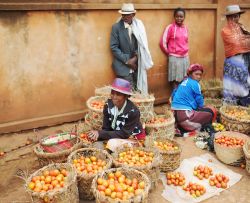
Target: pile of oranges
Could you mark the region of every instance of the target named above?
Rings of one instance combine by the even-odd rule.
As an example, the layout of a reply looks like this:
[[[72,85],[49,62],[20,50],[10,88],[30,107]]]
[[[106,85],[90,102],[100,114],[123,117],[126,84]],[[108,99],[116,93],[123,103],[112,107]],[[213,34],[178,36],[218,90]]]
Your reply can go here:
[[[38,176],[34,176],[28,186],[29,189],[35,192],[46,192],[52,190],[63,188],[65,184],[65,181],[67,181],[67,172],[65,169],[61,169],[61,170],[56,169],[54,170],[48,170],[44,171],[42,175]]]
[[[142,166],[152,162],[153,161],[154,153],[152,152],[148,152],[141,150],[138,149],[134,150],[130,149],[132,150],[129,150],[119,153],[117,160],[120,163],[125,164],[131,166]]]
[[[167,180],[167,185],[182,186],[185,184],[185,178],[183,174],[179,172],[170,172],[166,174]]]
[[[113,199],[126,200],[127,200],[142,193],[144,190],[145,186],[145,182],[143,181],[139,181],[139,180],[135,178],[131,179],[122,174],[122,172],[118,171],[114,172],[116,173],[110,173],[107,175],[107,179],[99,178],[97,180],[97,188],[100,193],[105,196],[107,196]]]
[[[104,105],[105,105],[105,101],[92,101],[90,105],[92,106],[90,107],[92,107],[99,110],[103,109]]]
[[[202,195],[206,192],[206,188],[203,186],[199,184],[190,182],[188,185],[184,186],[183,185],[183,190],[189,192],[192,197],[196,198],[201,196]]]
[[[173,143],[166,141],[162,142],[160,141],[161,142],[154,141],[154,146],[161,150],[168,151],[178,150],[179,148],[179,147],[174,145]]]
[[[235,108],[229,108],[225,110],[225,114],[231,117],[233,117],[239,119],[246,119],[246,120],[250,119],[250,116],[248,112],[247,111],[247,110]]]
[[[201,180],[203,180],[203,178],[208,179],[209,177],[209,176],[213,175],[213,173],[212,168],[211,168],[207,166],[204,166],[201,165],[194,167],[193,175],[200,179]]]
[[[216,174],[215,176],[210,178],[209,181],[210,186],[216,186],[218,188],[223,188],[223,189],[227,188],[227,184],[229,180],[230,179],[226,176],[222,174]]]
[[[160,117],[156,117],[148,121],[147,122],[146,124],[159,124],[167,122],[169,120],[166,118]]]
[[[96,159],[98,158],[94,156],[87,157],[82,156],[81,155],[79,159],[74,159],[73,162],[74,167],[76,168],[79,173],[86,173],[90,175],[95,174],[98,172],[102,171],[106,165],[107,164],[106,161],[100,159]]]
[[[81,139],[87,142],[91,142],[91,140],[89,140],[87,133],[81,133],[80,136]]]
[[[221,136],[215,139],[215,142],[223,146],[230,147],[242,147],[244,144],[244,140],[239,138],[226,136],[224,135]]]

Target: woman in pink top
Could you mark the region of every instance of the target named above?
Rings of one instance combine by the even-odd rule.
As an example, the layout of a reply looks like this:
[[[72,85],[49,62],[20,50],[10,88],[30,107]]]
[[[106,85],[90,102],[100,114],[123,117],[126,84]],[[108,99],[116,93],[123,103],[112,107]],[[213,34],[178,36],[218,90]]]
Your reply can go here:
[[[187,69],[189,67],[188,44],[188,32],[187,27],[183,24],[185,17],[185,10],[181,8],[177,8],[174,12],[174,16],[175,22],[167,26],[161,38],[160,45],[161,48],[164,53],[169,56],[168,69],[168,79],[170,83],[171,81],[172,88],[174,88],[179,84],[177,83],[181,82],[186,75]]]

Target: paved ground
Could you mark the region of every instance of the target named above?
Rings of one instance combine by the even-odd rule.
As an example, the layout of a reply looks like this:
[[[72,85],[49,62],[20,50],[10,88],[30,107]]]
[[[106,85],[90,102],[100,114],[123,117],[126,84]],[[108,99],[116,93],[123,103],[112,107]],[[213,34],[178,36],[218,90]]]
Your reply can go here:
[[[25,146],[27,140],[27,139],[31,139],[35,141],[40,138],[40,136],[44,135],[63,129],[68,128],[72,126],[72,124],[64,124],[64,125],[40,129],[40,133],[36,136],[34,135],[33,131],[28,131],[16,134],[10,134],[0,135],[0,151],[3,150],[8,151],[12,149],[16,149],[13,151],[6,154],[4,157],[0,158],[0,203],[20,203],[31,202],[29,196],[25,193],[23,180],[15,176],[16,172],[21,169],[30,173],[38,169],[39,167],[36,158],[32,152],[33,144]],[[223,192],[218,196],[216,196],[203,202],[210,203],[250,203],[250,177],[244,169],[237,167],[233,167],[227,166],[232,170],[243,175],[242,179],[236,184],[232,187]],[[201,150],[195,146],[191,138],[175,138],[180,143],[182,150],[181,159],[188,158],[206,153],[208,151]],[[161,203],[168,202],[161,195],[163,188],[162,184],[159,180],[159,185],[149,196],[149,203]],[[81,201],[81,203],[91,203],[95,201]],[[18,149],[15,148],[19,146],[24,146]]]

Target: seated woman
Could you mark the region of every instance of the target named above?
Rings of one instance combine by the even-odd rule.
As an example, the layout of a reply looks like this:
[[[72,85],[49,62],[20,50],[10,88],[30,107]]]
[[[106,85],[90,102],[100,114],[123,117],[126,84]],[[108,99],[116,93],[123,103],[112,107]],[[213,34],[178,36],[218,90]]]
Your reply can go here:
[[[100,141],[102,142],[95,143],[96,148],[103,148],[103,140],[112,140],[111,142],[109,141],[107,145],[110,146],[114,145],[118,143],[123,144],[130,144],[136,141],[132,139],[126,140],[131,136],[135,136],[136,139],[145,139],[145,133],[142,127],[140,120],[140,113],[137,107],[128,99],[131,94],[132,96],[132,91],[131,86],[129,82],[125,80],[120,78],[116,78],[113,83],[111,87],[111,99],[108,99],[104,107],[103,114],[104,115],[103,119],[103,123],[102,130],[96,131],[90,131],[88,134],[89,139],[93,141]],[[119,140],[123,138],[125,140]]]
[[[198,64],[193,64],[188,68],[187,73],[188,77],[183,80],[180,84],[176,90],[172,95],[172,100],[171,109],[174,110],[174,113],[176,121],[177,127],[182,133],[186,132],[195,131],[199,131],[203,127],[207,125],[212,123],[214,115],[212,108],[204,108],[204,101],[199,82],[202,76],[203,72],[203,67]]]

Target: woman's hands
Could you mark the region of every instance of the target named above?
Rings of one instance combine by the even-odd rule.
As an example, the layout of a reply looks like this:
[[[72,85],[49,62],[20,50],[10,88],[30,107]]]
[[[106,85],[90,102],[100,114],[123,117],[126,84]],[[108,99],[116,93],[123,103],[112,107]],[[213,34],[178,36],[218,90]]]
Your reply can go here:
[[[92,141],[93,142],[97,141],[99,136],[99,135],[98,131],[90,131],[86,134],[88,135],[88,139]]]

